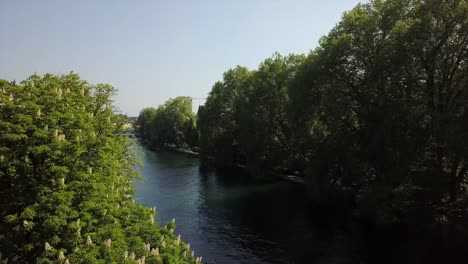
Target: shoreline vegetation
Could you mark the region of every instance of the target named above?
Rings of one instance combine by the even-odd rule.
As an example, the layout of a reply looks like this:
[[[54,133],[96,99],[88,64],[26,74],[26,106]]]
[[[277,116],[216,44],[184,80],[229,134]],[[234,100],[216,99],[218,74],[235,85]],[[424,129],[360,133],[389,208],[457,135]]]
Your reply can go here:
[[[196,115],[192,111],[191,97],[177,97],[156,108],[144,108],[137,119],[137,132],[150,148],[168,144],[197,152],[202,166],[224,169],[242,165],[254,179],[269,181],[280,178],[287,167],[285,179],[303,181],[306,187],[310,203],[321,207],[340,208],[345,204],[352,208],[352,214],[376,224],[407,224],[441,231],[466,232],[468,220],[468,113],[468,5],[466,1],[375,0],[358,6],[343,15],[342,19],[320,42],[319,46],[306,55],[291,54],[284,56],[277,53],[261,62],[256,70],[238,66],[225,72],[222,79],[214,84],[205,104],[200,106]]]
[[[91,85],[73,73],[61,76],[49,74],[41,75],[35,74],[18,84],[0,79],[0,260],[4,263],[142,263],[201,263],[201,257],[195,256],[189,245],[182,241],[180,235],[174,234],[175,219],[163,226],[154,221],[157,210],[134,203],[133,179],[137,176],[134,169],[138,162],[124,128],[127,119],[118,113],[111,101],[117,90],[107,84]]]

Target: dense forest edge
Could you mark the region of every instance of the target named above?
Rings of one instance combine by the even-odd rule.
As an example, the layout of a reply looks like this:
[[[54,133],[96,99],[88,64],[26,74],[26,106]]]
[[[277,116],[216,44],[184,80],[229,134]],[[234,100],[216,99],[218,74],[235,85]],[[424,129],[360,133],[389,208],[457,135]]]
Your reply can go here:
[[[154,221],[157,208],[148,208],[133,202],[133,179],[138,176],[134,170],[139,162],[135,150],[135,144],[127,138],[124,129],[127,119],[116,111],[112,99],[116,92],[112,86],[105,84],[92,85],[83,80],[75,73],[61,76],[47,74],[42,76],[35,74],[18,84],[0,79],[0,260],[5,263],[201,263],[201,257],[195,257],[190,245],[183,242],[180,237],[174,234],[175,219],[162,227]]]
[[[343,15],[342,19],[320,42],[319,46],[306,55],[275,55],[266,59],[254,70],[239,66],[225,72],[222,80],[215,83],[204,105],[199,107],[197,115],[192,114],[190,97],[178,97],[157,108],[146,108],[141,111],[137,121],[137,132],[145,144],[151,147],[177,146],[199,152],[202,166],[222,168],[245,165],[251,177],[264,180],[276,179],[284,171],[304,177],[310,202],[322,206],[347,205],[359,216],[380,224],[403,223],[436,228],[449,226],[454,230],[462,230],[467,222],[468,106],[468,2],[461,0],[442,1],[402,0],[374,1],[360,5]]]

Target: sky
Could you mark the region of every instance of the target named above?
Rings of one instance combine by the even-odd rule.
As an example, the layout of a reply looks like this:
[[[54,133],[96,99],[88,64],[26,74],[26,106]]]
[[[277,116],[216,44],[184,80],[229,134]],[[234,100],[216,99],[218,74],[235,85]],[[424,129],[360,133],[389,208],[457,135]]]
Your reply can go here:
[[[327,34],[340,20],[343,13],[362,1],[356,0],[186,0],[141,0],[137,1],[109,0],[40,0],[0,0],[0,79],[21,81],[34,73],[66,74],[73,71],[92,84],[107,83],[120,90],[114,101],[122,113],[135,116],[145,107],[155,107],[176,96],[188,96],[205,99],[214,83],[222,78],[223,72],[238,65],[254,69],[265,59],[276,52],[286,55],[292,53],[307,53],[317,47],[320,37]],[[194,112],[204,101],[197,98],[194,103]]]

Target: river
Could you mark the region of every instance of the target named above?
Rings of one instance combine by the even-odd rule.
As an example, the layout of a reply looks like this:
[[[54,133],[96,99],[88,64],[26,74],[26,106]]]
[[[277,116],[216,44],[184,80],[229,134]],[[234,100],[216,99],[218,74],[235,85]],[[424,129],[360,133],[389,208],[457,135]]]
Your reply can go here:
[[[195,158],[172,152],[154,152],[143,148],[139,151],[144,166],[138,168],[145,180],[135,180],[135,200],[144,205],[157,208],[156,220],[163,225],[175,217],[177,226],[174,233],[180,234],[185,242],[190,243],[197,255],[203,256],[204,263],[319,263],[325,264],[342,263],[425,263],[438,260],[429,255],[431,245],[409,242],[408,237],[403,237],[401,241],[395,242],[399,235],[394,235],[392,239],[377,235],[363,235],[362,229],[353,224],[343,224],[327,221],[316,221],[324,217],[315,214],[307,206],[304,187],[298,184],[286,182],[263,184],[254,183],[240,171],[227,173],[213,172],[204,172],[199,170],[199,161]]]

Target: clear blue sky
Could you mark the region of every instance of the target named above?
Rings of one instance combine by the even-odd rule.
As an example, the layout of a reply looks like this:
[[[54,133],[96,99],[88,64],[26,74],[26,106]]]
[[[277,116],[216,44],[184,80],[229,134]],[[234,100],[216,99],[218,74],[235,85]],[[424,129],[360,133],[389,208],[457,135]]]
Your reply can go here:
[[[146,1],[90,0],[40,0],[1,0],[0,5],[0,79],[23,80],[35,72],[63,74],[72,70],[91,83],[109,83],[120,90],[115,103],[125,114],[136,115],[144,107],[161,105],[167,99],[178,96],[206,97],[215,81],[220,80],[224,71],[237,65],[256,68],[260,62],[277,51],[282,54],[305,53],[316,47],[321,36],[327,34],[340,19],[343,12],[355,6],[360,0],[236,0],[185,0]]]

